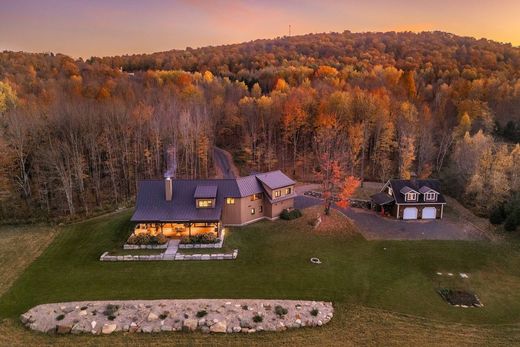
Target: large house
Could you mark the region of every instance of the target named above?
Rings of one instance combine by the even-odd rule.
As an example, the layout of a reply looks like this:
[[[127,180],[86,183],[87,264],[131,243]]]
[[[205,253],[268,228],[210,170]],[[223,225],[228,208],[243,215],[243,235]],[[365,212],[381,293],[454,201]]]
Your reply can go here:
[[[279,170],[231,179],[209,179],[201,180],[175,179],[166,176],[163,180],[144,180],[139,182],[135,211],[131,220],[137,224],[135,233],[145,232],[153,234],[160,233],[172,237],[211,232],[215,232],[220,236],[222,226],[242,226],[263,219],[272,220],[278,218],[283,210],[293,207],[295,194],[294,189],[295,182]]]
[[[417,179],[406,180],[398,179],[390,179],[383,187],[380,192],[371,196],[373,206],[377,211],[394,216],[395,218],[408,220],[419,219],[441,219],[443,216],[444,208],[446,201],[441,193],[439,181],[434,179],[427,179],[423,180]]]

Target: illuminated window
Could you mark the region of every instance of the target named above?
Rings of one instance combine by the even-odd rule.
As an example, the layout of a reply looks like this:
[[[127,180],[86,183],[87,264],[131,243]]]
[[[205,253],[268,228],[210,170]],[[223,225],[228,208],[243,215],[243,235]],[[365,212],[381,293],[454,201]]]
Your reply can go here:
[[[262,213],[263,211],[263,206],[259,206],[259,213]]]
[[[281,191],[279,190],[275,191],[274,192],[274,197],[276,198],[281,196]]]
[[[255,212],[255,208],[251,208],[251,215],[254,215],[256,211]]]
[[[258,194],[251,195],[250,200],[253,201],[262,199],[263,195],[262,197],[262,193],[258,193]]]
[[[292,190],[290,187],[285,189],[285,194],[287,195],[291,194]]]
[[[200,208],[209,208],[213,207],[213,200],[209,199],[201,199],[197,200],[197,207]]]
[[[234,205],[235,203],[235,199],[233,198],[227,198],[226,201],[227,204],[230,205]]]
[[[389,187],[388,190],[388,195],[392,196],[393,195],[393,191],[392,188]]]

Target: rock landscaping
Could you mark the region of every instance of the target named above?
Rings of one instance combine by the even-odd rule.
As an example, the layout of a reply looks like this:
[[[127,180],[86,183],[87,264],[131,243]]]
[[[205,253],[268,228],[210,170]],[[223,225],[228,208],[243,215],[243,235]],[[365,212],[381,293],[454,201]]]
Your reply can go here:
[[[176,261],[199,260],[235,260],[238,256],[238,249],[234,249],[232,253],[224,253],[206,254],[202,253],[198,254],[183,254],[179,253],[169,254],[164,253],[152,255],[109,255],[109,252],[104,252],[100,257],[100,261],[110,262],[123,261]]]
[[[313,301],[242,299],[197,299],[195,300],[159,300],[137,301],[110,301],[76,302],[45,304],[34,307],[19,317],[22,323],[31,330],[52,334],[74,334],[87,333],[97,335],[117,332],[142,333],[153,333],[177,331],[200,331],[204,333],[252,333],[262,331],[282,331],[293,328],[322,326],[332,319],[334,310],[331,302]]]

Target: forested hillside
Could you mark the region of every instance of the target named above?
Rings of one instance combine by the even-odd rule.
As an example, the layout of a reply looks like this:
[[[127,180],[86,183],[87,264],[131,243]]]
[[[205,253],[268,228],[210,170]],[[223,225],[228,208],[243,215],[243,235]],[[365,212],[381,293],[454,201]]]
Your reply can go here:
[[[241,44],[149,54],[76,60],[60,54],[0,53],[0,219],[80,216],[133,201],[137,179],[160,178],[165,168],[165,148],[170,145],[177,146],[178,177],[208,177],[214,174],[212,163],[212,147],[216,145],[231,150],[238,162],[248,170],[260,171],[280,168],[299,180],[327,180],[338,187],[346,176],[383,181],[391,177],[440,177],[447,192],[482,214],[499,211],[502,216],[520,214],[517,201],[520,185],[520,49],[490,41],[455,36],[447,33],[355,33],[346,32],[260,40]]]

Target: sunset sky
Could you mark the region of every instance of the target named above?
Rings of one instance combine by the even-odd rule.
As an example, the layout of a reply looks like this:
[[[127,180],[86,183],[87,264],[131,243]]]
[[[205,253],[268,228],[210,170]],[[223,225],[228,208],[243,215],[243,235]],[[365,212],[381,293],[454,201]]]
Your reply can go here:
[[[162,0],[26,0],[4,1],[0,3],[0,50],[20,50],[32,52],[60,52],[76,57],[84,57],[136,53],[146,53],[191,47],[241,42],[261,38],[272,38],[288,34],[288,25],[292,26],[292,35],[318,32],[367,31],[440,30],[466,36],[483,37],[520,46],[520,0],[445,0],[353,1],[319,0],[249,1],[215,0],[211,1],[193,0],[166,1]]]

